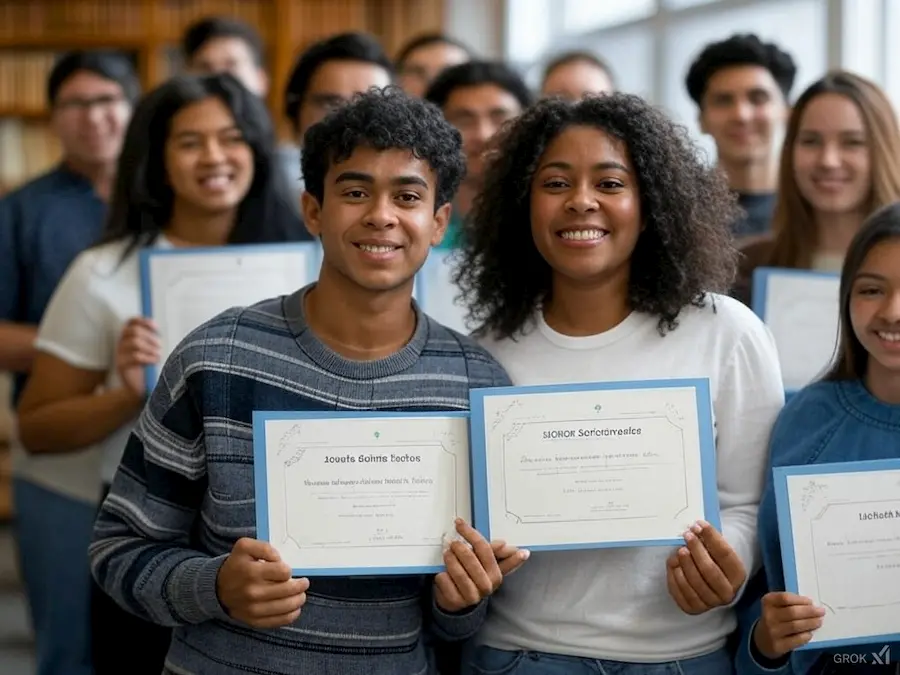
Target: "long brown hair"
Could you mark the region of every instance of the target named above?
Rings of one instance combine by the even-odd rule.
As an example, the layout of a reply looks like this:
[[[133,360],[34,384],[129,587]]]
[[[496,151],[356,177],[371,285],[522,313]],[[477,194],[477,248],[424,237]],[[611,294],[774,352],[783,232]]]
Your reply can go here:
[[[871,189],[866,211],[867,215],[883,206],[900,199],[900,131],[895,110],[885,93],[874,83],[860,76],[844,71],[835,71],[828,74],[808,87],[800,96],[792,109],[781,153],[777,198],[771,226],[775,237],[769,262],[771,266],[804,269],[810,268],[813,254],[817,247],[817,233],[812,208],[797,188],[793,155],[802,117],[808,104],[818,96],[829,93],[841,95],[851,100],[860,111],[866,130],[868,148],[871,160]]]
[[[865,376],[869,355],[854,333],[850,315],[850,300],[854,281],[863,263],[871,250],[883,241],[900,238],[900,201],[880,208],[866,220],[852,241],[848,249],[842,269],[839,294],[840,300],[840,335],[834,363],[823,379],[831,381],[861,379]]]

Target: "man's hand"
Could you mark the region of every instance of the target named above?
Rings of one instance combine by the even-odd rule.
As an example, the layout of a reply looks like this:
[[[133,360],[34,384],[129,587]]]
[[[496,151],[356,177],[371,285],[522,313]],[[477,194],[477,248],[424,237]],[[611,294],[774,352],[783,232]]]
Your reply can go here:
[[[309,579],[292,579],[290,566],[283,562],[275,549],[267,543],[249,538],[238,539],[218,574],[216,588],[219,600],[231,617],[250,626],[258,628],[274,628],[289,625],[296,621],[306,600],[306,591],[309,587]]]
[[[456,523],[456,530],[466,541],[452,541],[444,555],[446,571],[436,575],[434,582],[436,604],[445,612],[453,613],[475,605],[496,591],[502,583],[504,577],[517,569],[528,557],[528,551],[521,551],[502,542],[489,543],[480,533],[459,518]]]
[[[686,547],[679,548],[667,559],[667,586],[670,594],[681,609],[688,614],[700,614],[713,608],[731,603],[746,579],[746,571],[739,557],[718,531],[706,522],[699,522],[685,533]]]

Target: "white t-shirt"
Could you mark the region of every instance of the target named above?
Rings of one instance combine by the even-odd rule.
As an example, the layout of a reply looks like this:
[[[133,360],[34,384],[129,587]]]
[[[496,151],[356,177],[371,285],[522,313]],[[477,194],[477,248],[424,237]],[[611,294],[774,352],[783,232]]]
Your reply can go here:
[[[52,355],[77,368],[107,372],[103,387],[111,389],[123,386],[114,365],[116,349],[124,325],[130,318],[142,315],[138,248],[122,258],[128,242],[118,241],[84,251],[74,260],[54,292],[39,327],[36,348]],[[96,445],[76,452],[61,454],[20,456],[16,464],[16,473],[48,488],[85,501],[98,502],[102,482],[111,482],[121,458],[133,424],[125,425]],[[172,247],[168,241],[160,236],[156,245],[162,248]]]
[[[775,344],[766,327],[746,306],[731,298],[713,294],[714,307],[684,309],[677,328],[661,337],[656,317],[635,312],[607,333],[585,337],[570,337],[555,332],[538,315],[536,328],[512,341],[482,340],[482,345],[504,366],[515,385],[679,378],[709,378],[716,433],[717,476],[724,536],[741,558],[749,574],[758,567],[756,514],[764,483],[770,430],[784,402],[783,387]],[[732,608],[718,608],[696,617],[683,613],[666,590],[666,559],[674,549],[666,547],[537,552],[514,574],[509,576],[492,599],[487,621],[479,636],[480,642],[502,649],[522,649],[617,661],[662,662],[704,655],[721,647],[737,624]]]

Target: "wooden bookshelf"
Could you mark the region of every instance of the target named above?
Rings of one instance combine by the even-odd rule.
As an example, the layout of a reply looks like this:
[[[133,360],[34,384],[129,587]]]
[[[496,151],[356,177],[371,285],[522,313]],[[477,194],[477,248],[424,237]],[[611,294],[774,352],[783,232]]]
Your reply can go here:
[[[283,86],[299,53],[313,42],[334,33],[352,30],[368,31],[380,38],[389,54],[394,55],[403,42],[419,32],[441,29],[445,0],[27,0],[0,0],[0,189],[13,187],[56,162],[58,149],[49,141],[43,143],[47,154],[39,155],[29,142],[12,140],[20,130],[40,128],[49,116],[45,98],[46,78],[57,54],[66,50],[98,48],[118,49],[134,55],[143,86],[150,89],[180,69],[178,43],[183,30],[189,23],[208,15],[227,15],[241,18],[256,27],[266,44],[267,64],[273,84],[268,102],[282,137],[289,138],[290,127],[282,117]],[[10,157],[18,146],[28,157]]]

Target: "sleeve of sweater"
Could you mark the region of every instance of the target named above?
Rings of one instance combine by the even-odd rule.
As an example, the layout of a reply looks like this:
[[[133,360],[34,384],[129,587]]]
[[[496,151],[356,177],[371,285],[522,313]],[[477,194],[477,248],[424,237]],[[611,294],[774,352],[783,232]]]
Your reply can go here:
[[[476,634],[485,620],[489,599],[485,599],[476,605],[461,612],[451,614],[443,610],[435,603],[433,591],[431,603],[434,633],[440,639],[446,641],[455,641],[464,640]],[[467,369],[470,389],[474,389],[510,385],[510,379],[501,365],[482,349],[466,351]]]
[[[226,556],[213,557],[192,547],[192,532],[199,516],[207,479],[203,424],[192,386],[189,363],[192,345],[202,343],[203,334],[196,334],[185,340],[166,362],[158,382],[127,444],[121,466],[98,515],[89,552],[92,574],[100,586],[123,608],[148,621],[165,626],[195,624],[214,619],[228,619],[217,597],[216,582],[218,572]],[[200,357],[201,347],[192,349]]]
[[[717,438],[717,478],[723,536],[743,562],[749,580],[759,567],[757,529],[757,515],[769,459],[768,453],[771,430],[784,403],[784,393],[780,367],[774,341],[765,326],[754,318],[749,328],[744,331],[730,355],[714,402]]]
[[[772,469],[777,466],[804,464],[809,461],[810,447],[822,442],[813,436],[817,434],[829,435],[829,428],[840,416],[827,405],[827,398],[821,394],[821,387],[812,386],[796,394],[780,414],[772,431],[769,461],[767,465],[765,486],[759,510],[757,524],[764,582],[752,585],[754,597],[743,598],[742,605],[748,609],[739,614],[740,643],[735,658],[736,675],[764,675],[768,673],[783,675],[806,675],[813,662],[822,654],[818,651],[794,652],[774,661],[767,661],[753,645],[753,633],[760,618],[762,597],[768,592],[780,592],[785,590],[785,584]]]

